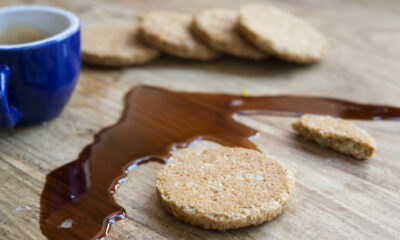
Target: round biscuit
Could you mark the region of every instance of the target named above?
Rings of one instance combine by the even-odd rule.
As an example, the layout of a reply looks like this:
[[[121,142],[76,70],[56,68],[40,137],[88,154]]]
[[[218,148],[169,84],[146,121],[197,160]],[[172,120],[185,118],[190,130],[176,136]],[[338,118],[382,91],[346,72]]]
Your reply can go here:
[[[121,24],[107,23],[109,24],[98,25],[82,30],[82,60],[87,63],[105,66],[110,66],[119,67],[138,64],[144,64],[154,59],[159,56],[159,51],[138,40],[137,34],[138,26],[129,26]]]
[[[214,8],[212,9],[206,9],[201,11],[195,15],[192,25],[192,31],[196,37],[197,37],[214,49],[232,55],[257,60],[259,60],[267,58],[267,54],[254,46],[246,40],[241,37],[237,29],[238,13],[234,10]]]
[[[326,54],[328,47],[328,42],[324,36],[316,29],[306,22],[299,18],[281,10],[276,8],[259,4],[250,4],[241,8],[239,12],[239,19],[238,23],[239,31],[250,41],[260,48],[271,54],[275,55],[283,59],[299,63],[311,63],[320,60]]]
[[[192,18],[190,15],[182,13],[169,11],[153,11],[148,13],[147,13],[140,18],[140,37],[149,44],[153,46],[161,51],[177,57],[190,59],[205,60],[215,59],[220,54],[211,49],[198,40],[191,34],[190,29]]]
[[[164,207],[177,218],[194,225],[200,226],[206,229],[215,229],[220,231],[260,224],[266,221],[270,221],[281,213],[289,200],[294,188],[294,178],[291,172],[277,161],[257,151],[241,148],[223,147],[205,150],[201,153],[192,153],[178,156],[165,165],[157,177],[156,188],[159,196]]]

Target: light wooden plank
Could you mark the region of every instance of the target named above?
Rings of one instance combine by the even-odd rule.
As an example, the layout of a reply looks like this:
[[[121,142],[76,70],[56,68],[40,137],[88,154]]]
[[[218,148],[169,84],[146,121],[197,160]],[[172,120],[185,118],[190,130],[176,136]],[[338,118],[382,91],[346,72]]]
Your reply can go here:
[[[277,94],[315,95],[341,98],[355,101],[382,104],[400,105],[400,67],[400,5],[397,0],[381,1],[377,0],[281,1],[267,1],[303,17],[322,30],[327,36],[331,44],[330,52],[321,64],[306,66],[298,66],[274,60],[255,62],[226,57],[210,62],[186,61],[164,56],[146,66],[121,69],[101,69],[84,66],[75,92],[65,111],[55,120],[43,125],[0,132],[0,239],[45,239],[39,230],[40,198],[46,173],[76,158],[82,148],[93,140],[94,133],[118,120],[123,107],[123,96],[133,86],[143,84],[188,91],[241,93],[245,91],[250,95]],[[144,165],[129,173],[129,181],[122,185],[115,196],[119,204],[127,209],[127,218],[111,227],[109,239],[266,239],[400,239],[400,162],[396,159],[400,154],[400,126],[398,122],[381,122],[355,121],[358,125],[364,128],[376,138],[379,148],[371,160],[357,161],[296,137],[290,127],[291,118],[254,116],[240,118],[241,122],[260,131],[260,137],[254,141],[262,150],[283,162],[296,174],[297,182],[293,198],[284,214],[272,222],[260,226],[230,231],[224,233],[202,230],[175,219],[162,208],[155,194],[154,179],[161,166],[157,164]],[[133,21],[142,13],[158,7],[192,12],[211,6],[238,8],[245,0],[198,1],[170,0],[132,1],[126,0],[102,1],[24,0],[1,0],[0,6],[37,3],[59,6],[76,12],[81,18],[84,27],[100,21]],[[202,143],[194,149],[211,146]]]

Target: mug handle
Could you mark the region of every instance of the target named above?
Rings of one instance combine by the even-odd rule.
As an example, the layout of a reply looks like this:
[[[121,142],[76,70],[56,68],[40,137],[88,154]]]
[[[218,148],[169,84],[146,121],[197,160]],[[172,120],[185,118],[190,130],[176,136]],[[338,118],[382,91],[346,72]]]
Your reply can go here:
[[[19,119],[21,115],[19,111],[18,110],[14,108],[9,106],[7,94],[7,86],[10,75],[10,71],[8,67],[6,65],[0,64],[0,128],[11,128],[15,126]]]

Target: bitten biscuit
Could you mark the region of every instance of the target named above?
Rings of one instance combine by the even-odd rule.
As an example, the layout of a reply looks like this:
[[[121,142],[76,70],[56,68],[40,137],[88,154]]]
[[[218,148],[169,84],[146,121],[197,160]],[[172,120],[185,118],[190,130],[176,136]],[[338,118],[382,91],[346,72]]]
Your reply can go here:
[[[159,54],[158,50],[154,49],[138,40],[137,33],[137,26],[127,26],[119,24],[107,24],[105,25],[101,25],[82,30],[82,58],[84,62],[94,64],[106,66],[123,66],[139,64],[144,64],[156,58]]]
[[[280,214],[289,200],[294,188],[294,178],[291,172],[277,161],[257,151],[241,148],[234,148],[223,147],[205,150],[201,153],[194,153],[182,155],[172,159],[161,171],[157,179],[156,188],[162,203],[166,209],[176,217],[193,225],[197,225],[207,229],[215,229],[221,231],[229,229],[255,225],[271,220]]]
[[[237,29],[238,13],[232,10],[214,8],[216,9],[208,9],[200,11],[199,13],[195,15],[192,25],[192,31],[196,37],[197,37],[212,48],[225,53],[240,57],[258,60],[267,58],[267,54],[257,48],[241,37]]]
[[[275,55],[283,59],[299,63],[311,63],[320,60],[326,54],[328,47],[328,43],[324,36],[316,29],[301,19],[279,9],[259,4],[251,4],[240,8],[238,25],[239,29],[244,36],[258,47],[264,50],[268,53]]]
[[[299,118],[297,122],[292,123],[292,128],[305,138],[316,142],[323,146],[328,147],[339,152],[349,155],[359,159],[364,159],[372,156],[376,148],[376,144],[374,139],[369,134],[352,123],[346,120],[323,116],[312,115],[306,114]]]
[[[163,52],[167,53],[171,55],[183,58],[202,60],[208,60],[216,58],[219,54],[202,43],[192,36],[190,31],[190,27],[192,20],[191,16],[183,13],[167,11],[154,11],[143,15],[140,19],[140,37],[149,44]]]

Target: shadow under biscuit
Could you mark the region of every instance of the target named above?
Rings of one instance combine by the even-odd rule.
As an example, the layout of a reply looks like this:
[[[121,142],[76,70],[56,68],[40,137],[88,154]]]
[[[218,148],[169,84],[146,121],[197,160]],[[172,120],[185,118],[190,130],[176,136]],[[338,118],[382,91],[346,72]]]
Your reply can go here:
[[[234,229],[230,229],[224,232],[219,231],[211,229],[205,229],[198,226],[194,226],[190,224],[180,220],[176,218],[165,209],[156,195],[157,207],[156,211],[160,214],[155,218],[153,219],[155,223],[153,227],[157,227],[155,229],[158,233],[162,235],[166,235],[175,239],[223,239],[227,238],[232,239],[245,239],[249,238],[249,233],[256,231],[268,232],[268,231],[262,229],[273,223],[280,220],[284,214],[284,212],[280,215],[275,218],[274,220],[257,225]],[[152,214],[151,212],[147,212],[148,214]],[[268,237],[267,233],[264,237]],[[148,202],[153,206],[153,203]]]
[[[258,61],[250,60],[232,56],[224,55],[216,59],[207,61],[192,60],[188,59],[183,59],[167,55],[164,54],[155,60],[145,64],[120,67],[112,66],[104,66],[82,62],[82,70],[95,71],[93,70],[110,71],[136,69],[150,71],[153,69],[170,70],[183,70],[187,71],[189,70],[216,73],[220,73],[234,76],[251,77],[271,77],[271,79],[282,77],[289,76],[298,72],[307,71],[318,66],[319,63],[303,65],[288,62],[272,57]]]
[[[312,141],[305,139],[297,134],[293,133],[290,136],[294,143],[293,147],[299,150],[307,152],[315,156],[323,161],[328,160],[333,163],[338,161],[338,159],[343,162],[350,164],[354,166],[360,166],[360,167],[364,166],[368,163],[369,159],[361,159],[363,160],[353,158],[353,157],[342,154],[331,149],[320,145]]]
[[[153,68],[164,69],[170,68],[176,70],[180,69],[185,70],[207,71],[217,73],[221,73],[231,75],[235,75],[247,77],[263,76],[268,77],[287,76],[296,73],[296,72],[307,71],[318,66],[319,63],[304,65],[297,64],[284,61],[277,58],[271,57],[267,59],[258,61],[251,60],[225,55],[213,60],[207,61],[203,61],[183,59],[178,58],[166,55],[162,55],[160,58],[140,67],[145,67],[150,70]]]

